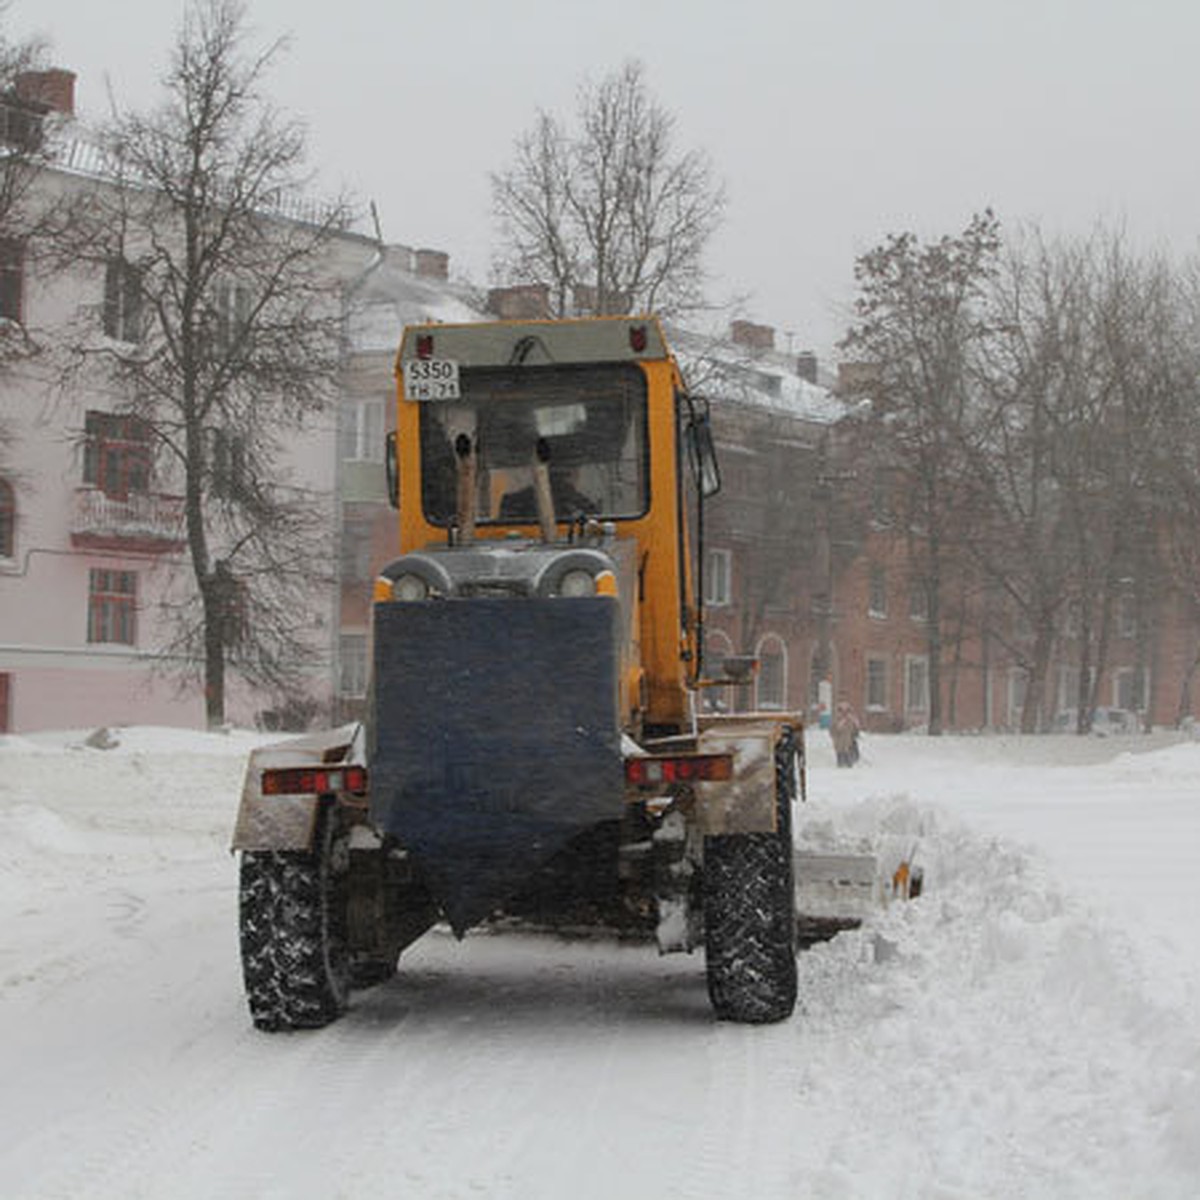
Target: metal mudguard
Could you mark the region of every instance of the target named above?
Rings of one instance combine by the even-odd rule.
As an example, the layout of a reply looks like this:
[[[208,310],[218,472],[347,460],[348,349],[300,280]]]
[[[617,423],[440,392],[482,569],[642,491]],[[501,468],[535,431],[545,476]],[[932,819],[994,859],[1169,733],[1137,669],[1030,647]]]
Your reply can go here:
[[[618,714],[618,604],[613,598],[455,598],[375,606],[373,744],[369,752],[371,817],[377,828],[398,838],[411,853],[455,932],[461,934],[521,888],[539,867],[582,831],[622,813],[623,773]]]
[[[803,795],[803,721],[799,714],[751,712],[726,716],[707,716],[700,721],[698,748],[703,753],[731,753],[734,757],[733,777],[729,782],[697,784],[696,816],[699,828],[707,835],[719,835],[775,831],[777,824],[776,789],[776,746],[785,728],[791,729],[797,738],[796,792]]]
[[[306,734],[256,748],[250,754],[231,848],[236,851],[299,850],[309,849],[320,798],[314,795],[263,796],[261,783],[263,770],[345,761],[362,761],[362,731],[358,725],[352,725]]]

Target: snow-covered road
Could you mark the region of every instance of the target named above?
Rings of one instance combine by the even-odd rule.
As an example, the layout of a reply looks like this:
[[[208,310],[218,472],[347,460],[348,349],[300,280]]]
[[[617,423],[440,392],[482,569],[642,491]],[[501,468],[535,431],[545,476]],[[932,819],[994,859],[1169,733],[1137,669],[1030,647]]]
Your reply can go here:
[[[870,738],[862,767],[836,772],[821,734],[811,737],[810,803],[799,813],[802,836],[855,838],[879,829],[919,843],[927,874],[926,895],[801,956],[801,1004],[793,1020],[773,1028],[718,1025],[709,1015],[701,956],[660,958],[648,947],[513,934],[429,935],[405,956],[396,980],[360,995],[345,1019],[322,1032],[269,1036],[252,1031],[241,994],[236,931],[236,864],[226,851],[248,738],[125,729],[115,750],[82,749],[75,738],[0,739],[0,1189],[2,1197],[479,1197],[544,1198],[781,1197],[1193,1197],[1200,1194],[1200,943],[1195,916],[1194,858],[1200,846],[1200,745],[1152,740]]]

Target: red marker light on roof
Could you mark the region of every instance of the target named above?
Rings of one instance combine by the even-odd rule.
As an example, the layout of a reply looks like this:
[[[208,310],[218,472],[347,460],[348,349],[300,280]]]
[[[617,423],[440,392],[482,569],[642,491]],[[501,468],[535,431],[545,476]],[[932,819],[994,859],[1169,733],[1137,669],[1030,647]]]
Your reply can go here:
[[[434,350],[434,338],[432,334],[418,334],[416,340],[416,349],[417,357],[421,359],[428,359],[432,358]]]
[[[637,353],[641,353],[645,351],[647,344],[647,331],[645,325],[634,325],[629,328],[629,341],[632,350]]]

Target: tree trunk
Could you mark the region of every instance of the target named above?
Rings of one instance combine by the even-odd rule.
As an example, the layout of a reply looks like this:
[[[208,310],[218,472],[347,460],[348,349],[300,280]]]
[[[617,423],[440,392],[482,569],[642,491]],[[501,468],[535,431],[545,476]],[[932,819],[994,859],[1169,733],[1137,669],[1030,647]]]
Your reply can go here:
[[[1039,623],[1035,638],[1032,667],[1030,671],[1021,720],[1021,733],[1030,734],[1038,731],[1038,717],[1042,710],[1051,650],[1053,643],[1053,623],[1043,618]]]
[[[219,575],[209,575],[201,584],[204,613],[204,689],[207,727],[211,730],[221,727],[225,722],[225,649],[223,637],[225,626],[223,608],[226,603]]]

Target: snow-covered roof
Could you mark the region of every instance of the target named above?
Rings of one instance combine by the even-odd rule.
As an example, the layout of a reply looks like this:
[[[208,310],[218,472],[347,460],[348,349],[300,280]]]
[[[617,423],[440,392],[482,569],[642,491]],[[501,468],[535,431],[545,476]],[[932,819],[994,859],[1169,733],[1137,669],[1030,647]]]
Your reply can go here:
[[[796,372],[796,357],[768,350],[752,350],[731,341],[698,335],[685,330],[673,329],[671,335],[684,376],[695,389],[717,403],[728,401],[749,405],[818,424],[831,424],[843,418],[849,409],[827,388],[804,378]]]
[[[475,302],[475,293],[470,287],[433,276],[418,274],[414,268],[412,252],[405,246],[389,246],[384,249],[382,258],[369,267],[348,298],[350,343],[355,352],[396,351],[402,330],[406,324],[430,321],[465,323],[489,319]]]

